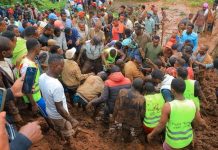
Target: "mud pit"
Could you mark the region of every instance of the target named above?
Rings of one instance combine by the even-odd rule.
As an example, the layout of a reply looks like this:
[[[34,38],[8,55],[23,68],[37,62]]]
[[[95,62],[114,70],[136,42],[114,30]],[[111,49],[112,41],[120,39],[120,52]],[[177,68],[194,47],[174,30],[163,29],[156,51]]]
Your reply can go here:
[[[79,150],[122,150],[126,149],[133,150],[131,149],[143,150],[145,148],[136,141],[133,141],[132,143],[125,145],[120,142],[114,142],[111,134],[106,130],[102,126],[100,121],[94,122],[88,115],[74,107],[69,106],[73,116],[80,121],[80,125],[85,132],[86,133],[82,132],[78,134],[77,138],[74,138],[75,147]],[[213,150],[218,149],[218,136],[217,109],[218,111],[217,102],[217,97],[213,94],[216,87],[218,87],[218,77],[211,72],[206,72],[206,74],[200,74],[200,82],[204,93],[207,99],[207,104],[203,104],[201,110],[204,118],[209,126],[208,129],[197,129],[195,133],[195,142],[194,140],[196,150]],[[191,11],[196,13],[197,9],[189,8],[183,4],[175,3],[167,4],[159,1],[159,2],[154,4],[159,8],[163,6],[169,8],[166,12],[170,22],[165,24],[165,30],[167,31],[164,36],[170,35],[173,29],[176,29],[178,21]],[[32,146],[31,150],[48,150],[50,149],[55,150],[59,150],[63,149],[59,139],[55,132],[51,130],[44,132],[44,136],[43,140],[39,143]],[[200,37],[200,43],[204,43],[212,47],[215,45],[217,35],[218,31],[218,27],[215,27],[215,30],[212,36],[208,37]],[[158,150],[162,149],[162,145],[159,143],[157,143],[152,145],[146,144],[145,149],[150,150]],[[31,121],[30,116],[28,116],[24,119],[27,121]],[[146,3],[148,9],[153,3]],[[45,124],[47,123],[41,118],[37,118]],[[118,6],[122,3],[120,3],[116,6]],[[45,131],[44,127],[42,127]]]

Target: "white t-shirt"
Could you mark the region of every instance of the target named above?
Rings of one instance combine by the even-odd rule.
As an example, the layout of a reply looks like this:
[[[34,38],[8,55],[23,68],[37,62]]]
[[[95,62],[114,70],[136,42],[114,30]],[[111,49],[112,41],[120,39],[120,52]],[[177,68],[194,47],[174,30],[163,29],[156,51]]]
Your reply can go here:
[[[63,118],[58,112],[55,105],[55,102],[60,102],[62,101],[64,109],[69,113],[68,109],[65,95],[63,86],[62,85],[58,79],[49,76],[45,73],[44,73],[40,76],[39,81],[39,83],[40,89],[42,93],[42,95],[46,102],[46,111],[49,117],[49,118],[54,119],[61,119]]]

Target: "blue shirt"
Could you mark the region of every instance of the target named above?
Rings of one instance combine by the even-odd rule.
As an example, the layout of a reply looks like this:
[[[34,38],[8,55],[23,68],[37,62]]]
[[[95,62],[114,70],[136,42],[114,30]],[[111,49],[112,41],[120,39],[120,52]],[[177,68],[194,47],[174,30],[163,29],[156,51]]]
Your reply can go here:
[[[197,51],[196,50],[198,46],[198,37],[197,33],[193,32],[191,34],[187,34],[187,32],[188,31],[184,30],[181,37],[181,43],[183,44],[186,40],[190,40],[193,45],[194,46],[193,51]]]
[[[72,33],[69,37],[69,35],[66,35],[66,41],[69,42],[67,41],[72,40],[72,44],[68,45],[68,47],[69,49],[73,47],[76,47],[75,42],[76,44],[76,42],[80,37],[80,35],[77,29],[76,28],[72,28]]]
[[[73,27],[72,24],[71,20],[67,18],[66,21],[62,21],[66,29],[66,27],[72,28]]]
[[[144,22],[145,26],[145,31],[150,34],[152,34],[155,28],[155,22],[153,18],[149,18],[149,19],[146,18]]]

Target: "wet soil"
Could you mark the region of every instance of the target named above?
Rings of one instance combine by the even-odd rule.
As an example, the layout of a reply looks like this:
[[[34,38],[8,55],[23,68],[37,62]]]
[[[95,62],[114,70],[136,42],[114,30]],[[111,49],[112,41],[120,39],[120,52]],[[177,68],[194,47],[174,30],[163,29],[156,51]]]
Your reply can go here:
[[[148,144],[142,145],[136,140],[129,144],[124,144],[118,140],[118,142],[114,141],[114,134],[105,129],[102,125],[100,121],[93,121],[89,115],[80,110],[75,107],[73,107],[69,104],[70,109],[73,116],[80,121],[80,125],[84,132],[80,132],[77,137],[73,139],[73,141],[77,150],[122,150],[126,149],[132,150],[134,149],[141,150],[145,149],[150,150],[161,150],[163,146],[159,143],[153,144],[154,145]],[[200,83],[206,98],[207,103],[202,105],[201,111],[204,118],[209,128],[200,129],[196,129],[194,142],[196,150],[213,150],[218,149],[218,124],[217,109],[218,111],[217,102],[217,98],[215,94],[215,90],[218,86],[218,77],[212,72],[207,71],[203,71],[204,75],[200,74]],[[154,4],[158,6],[158,8],[163,7],[167,7],[167,18],[171,21],[166,23],[164,36],[169,36],[172,30],[177,28],[177,23],[189,13],[192,12],[196,12],[198,8],[189,8],[184,4],[173,2],[175,3],[165,3],[161,1],[158,1],[154,3],[146,3],[147,8],[150,8],[151,5]],[[60,150],[64,147],[61,145],[60,140],[55,132],[51,130],[47,130],[45,121],[41,118],[37,118],[43,123],[42,127],[44,131],[44,138],[38,143],[32,146],[31,150]],[[203,43],[208,45],[212,47],[216,44],[217,38],[218,28],[216,25],[212,36],[202,36],[199,43]],[[30,113],[25,113],[25,120],[28,121],[34,120],[33,117],[26,115]],[[118,2],[116,6],[122,3]]]

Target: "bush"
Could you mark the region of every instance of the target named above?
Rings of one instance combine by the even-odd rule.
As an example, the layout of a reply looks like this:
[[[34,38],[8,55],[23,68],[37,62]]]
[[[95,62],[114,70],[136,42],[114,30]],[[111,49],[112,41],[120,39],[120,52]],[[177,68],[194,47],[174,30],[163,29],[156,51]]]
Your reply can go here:
[[[62,7],[63,9],[66,4],[66,0],[60,0],[60,2],[52,3],[51,0],[2,0],[0,3],[0,4],[5,6],[7,5],[12,6],[17,3],[27,3],[32,4],[32,5],[40,10],[46,10],[54,8],[58,10],[60,10]]]
[[[56,8],[54,9],[59,10],[65,7],[66,3],[66,0],[60,0],[60,2],[53,3],[49,0],[41,0],[43,4],[44,5],[41,5],[37,8],[40,10],[44,10],[53,9]]]

